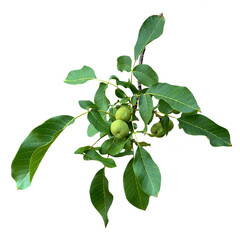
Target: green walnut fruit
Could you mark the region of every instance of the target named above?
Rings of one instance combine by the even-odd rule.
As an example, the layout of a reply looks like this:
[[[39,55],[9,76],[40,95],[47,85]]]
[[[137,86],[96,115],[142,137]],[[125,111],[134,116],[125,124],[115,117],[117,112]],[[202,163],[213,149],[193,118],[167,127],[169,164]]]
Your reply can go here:
[[[129,132],[129,128],[126,122],[125,122],[121,120],[115,120],[111,125],[110,129],[112,133],[116,138],[121,139],[126,137],[127,135],[128,137]]]
[[[160,122],[153,124],[153,126],[151,128],[151,132],[154,136],[159,137],[159,138],[164,136],[165,134],[165,132],[162,126],[161,122]]]
[[[120,107],[117,111],[115,115],[116,120],[121,120],[127,122],[129,121],[131,117],[131,113],[130,109],[129,109],[126,107]]]

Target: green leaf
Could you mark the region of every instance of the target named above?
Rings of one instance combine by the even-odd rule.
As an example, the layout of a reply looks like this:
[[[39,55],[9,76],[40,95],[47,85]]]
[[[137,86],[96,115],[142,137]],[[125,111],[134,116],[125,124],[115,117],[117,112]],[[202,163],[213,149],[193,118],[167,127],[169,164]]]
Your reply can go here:
[[[137,79],[139,82],[146,86],[150,87],[155,84],[158,83],[158,76],[156,72],[148,65],[144,64],[138,64],[133,70],[133,74]]]
[[[108,112],[114,116],[108,115],[110,116],[109,117],[112,122],[116,120],[114,117],[112,117],[115,116],[117,109],[115,108],[111,108],[108,110],[110,111]]]
[[[161,98],[159,101],[158,108],[161,113],[168,114],[172,112],[173,110],[171,106],[163,100]]]
[[[118,56],[117,63],[117,69],[122,72],[124,71],[131,72],[131,68],[132,62],[131,58],[128,56],[120,56],[119,58]]]
[[[143,141],[142,142],[138,142],[138,146],[139,145],[143,147],[150,146],[152,145]],[[136,144],[137,144],[137,143],[136,142]]]
[[[138,89],[129,81],[128,82],[124,81],[119,81],[121,80],[116,79],[116,84],[124,87],[125,88],[129,88],[132,92],[134,94],[138,93]]]
[[[109,146],[110,147],[114,140],[114,138],[110,138],[110,139],[105,140],[102,144],[99,151],[101,154],[108,154],[107,149],[108,151]]]
[[[119,154],[124,147],[126,143],[128,140],[129,139],[132,137],[130,135],[130,137],[125,139],[121,139],[113,138],[113,140],[111,144],[107,149],[107,153],[111,155],[111,156],[115,156],[115,155]]]
[[[97,90],[94,98],[94,102],[98,107],[100,109],[104,111],[108,111],[107,110],[109,107],[110,102],[107,97],[106,98],[105,92],[108,87],[108,85],[104,83],[100,83],[99,86],[98,90]]]
[[[78,154],[84,154],[84,152],[90,149],[97,150],[99,150],[99,147],[85,146],[79,148],[73,153]]]
[[[31,132],[23,142],[20,147],[12,163],[11,170],[12,168],[12,176],[16,183],[18,189],[24,189],[30,186],[31,182],[36,171],[41,161],[48,149],[55,140],[64,129],[69,125],[73,123],[74,119],[72,116],[63,115],[57,116],[49,119],[42,124],[31,131]]]
[[[90,195],[91,201],[96,210],[99,212],[102,217],[104,221],[105,227],[107,226],[109,220],[107,214],[110,207],[112,203],[113,199],[113,195],[109,192],[108,185],[108,181],[106,177],[105,176],[105,169],[103,168],[97,172],[92,181],[90,189]]]
[[[128,103],[126,102],[130,101],[130,98],[129,97],[125,97],[121,99],[120,103],[123,104]]]
[[[79,103],[80,107],[84,109],[89,110],[89,108],[96,109],[98,109],[98,107],[92,102],[88,100],[80,100]]]
[[[161,181],[161,177],[159,169],[157,165],[152,159],[150,155],[143,147],[139,146],[138,146],[133,164],[134,174],[135,172],[136,177],[141,188],[147,195],[152,196],[157,196],[160,190]]]
[[[94,128],[100,132],[105,133],[110,135],[111,134],[110,131],[110,123],[104,120],[98,111],[94,110],[91,110],[88,114],[88,119],[90,123],[94,126]]]
[[[117,76],[113,75],[111,75],[109,79],[110,81],[111,79],[118,80],[119,82],[119,78]]]
[[[144,210],[147,208],[149,201],[149,196],[141,190],[140,186],[139,185],[135,174],[133,170],[133,159],[131,159],[128,164],[124,172],[123,180],[124,186],[125,195],[128,201],[134,206],[140,209]]]
[[[124,93],[125,92],[118,88],[115,90],[115,94],[118,98],[122,98],[126,97],[126,94]]]
[[[161,122],[163,128],[166,135],[168,135],[169,121],[169,117],[165,115],[165,116],[162,117]]]
[[[190,113],[194,111],[200,111],[200,109],[193,95],[189,90],[188,88],[184,87],[171,85],[166,83],[159,83],[154,85],[148,89],[147,94],[153,95],[156,99],[161,99],[168,103],[172,108],[181,112],[188,113]]]
[[[133,155],[133,151],[129,149],[128,149],[124,151],[119,153],[119,154],[113,156],[116,157],[121,157],[131,155]]]
[[[96,128],[95,130],[95,127],[90,123],[87,129],[87,133],[88,137],[92,137],[99,132]]]
[[[204,116],[199,114],[193,115],[182,114],[182,116],[178,119],[180,128],[183,128],[184,132],[191,135],[203,135],[207,137],[210,141],[211,146],[231,146],[230,137],[228,130],[218,125],[214,122],[208,118]]]
[[[90,80],[96,79],[96,76],[93,69],[87,66],[83,66],[82,68],[78,70],[74,70],[70,72],[64,82],[70,84],[82,84]]]
[[[153,104],[152,97],[149,95],[145,94],[141,94],[139,98],[139,109],[140,115],[143,120],[145,124],[145,126],[148,125],[149,122],[152,117],[153,111]]]
[[[91,149],[84,151],[84,155],[83,159],[86,160],[95,160],[100,162],[106,167],[112,168],[116,167],[115,161],[111,158],[105,158],[98,154],[95,150]]]
[[[156,16],[158,15],[154,15],[147,18],[142,25],[139,31],[138,38],[136,44],[134,48],[134,53],[135,61],[143,51],[147,44],[161,36],[162,35],[165,22],[165,21],[164,17],[162,15]]]

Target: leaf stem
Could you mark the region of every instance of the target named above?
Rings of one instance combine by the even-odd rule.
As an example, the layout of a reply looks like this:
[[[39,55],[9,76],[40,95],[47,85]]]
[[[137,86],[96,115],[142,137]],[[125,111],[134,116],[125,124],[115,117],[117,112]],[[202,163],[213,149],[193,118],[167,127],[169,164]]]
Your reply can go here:
[[[115,117],[115,116],[108,112],[101,110],[97,110],[98,112],[102,112],[107,114],[113,117],[114,119]]]
[[[92,144],[90,148],[93,148],[94,146],[95,145],[104,137],[108,134],[104,134],[104,135],[100,137],[97,141]]]
[[[117,88],[118,88],[118,86],[108,81],[99,79],[96,78],[96,80],[103,82],[106,82],[104,83],[109,84]]]
[[[75,117],[71,120],[64,126],[63,130],[76,119],[88,113],[90,111],[87,111]]]

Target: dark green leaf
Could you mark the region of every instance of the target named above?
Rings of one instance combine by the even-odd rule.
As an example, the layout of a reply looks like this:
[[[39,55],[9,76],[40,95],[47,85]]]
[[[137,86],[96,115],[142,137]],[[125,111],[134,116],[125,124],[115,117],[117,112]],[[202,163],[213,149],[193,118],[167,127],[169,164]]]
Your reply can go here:
[[[111,75],[109,79],[109,80],[114,79],[115,80],[119,80],[117,76],[113,75]]]
[[[214,122],[208,118],[204,116],[199,114],[193,115],[182,114],[182,116],[178,119],[180,128],[183,128],[184,132],[191,135],[203,135],[207,137],[210,141],[211,146],[231,146],[230,137],[228,130],[218,125]]]
[[[153,95],[156,99],[161,99],[168,103],[172,108],[181,112],[188,113],[195,111],[200,111],[200,109],[194,97],[190,91],[185,87],[176,86],[165,83],[159,83],[154,85],[148,89],[147,94]]]
[[[114,157],[121,157],[131,155],[133,155],[133,151],[129,149],[127,150],[126,150],[122,152],[118,153],[120,154],[114,155]]]
[[[138,142],[138,145],[143,146],[141,147],[151,146],[151,144],[147,143],[143,141],[144,142]]]
[[[115,90],[115,94],[118,98],[122,98],[126,97],[126,94],[124,93],[125,92],[118,88]]]
[[[140,209],[144,210],[147,208],[149,200],[149,196],[141,190],[134,172],[133,169],[133,159],[131,159],[128,164],[124,172],[123,181],[124,185],[124,189],[127,200],[134,206]]]
[[[21,145],[12,163],[12,176],[16,182],[18,189],[24,189],[30,186],[31,182],[36,171],[41,161],[48,149],[55,140],[64,129],[69,125],[73,123],[74,119],[72,116],[62,115],[55,117],[51,118],[46,121],[41,125],[35,128],[27,137]]]
[[[159,101],[158,108],[161,113],[168,114],[172,112],[173,110],[171,106],[163,100],[161,98]]]
[[[158,16],[156,15],[154,15],[147,18],[142,25],[139,31],[138,38],[136,44],[134,48],[134,53],[135,61],[143,51],[147,44],[161,36],[161,35],[163,32],[164,25],[165,21],[164,17],[162,15]]]
[[[156,72],[148,65],[144,64],[138,64],[133,70],[133,74],[137,79],[139,82],[146,86],[150,87],[158,82],[158,76]]]
[[[116,113],[117,109],[115,108],[110,108],[109,111],[110,114],[112,114],[110,115],[109,116],[109,117],[112,122],[116,120],[114,117]],[[114,115],[112,116],[111,117],[111,115]]]
[[[101,154],[108,154],[107,149],[108,151],[109,146],[110,147],[114,140],[114,137],[111,138],[106,140],[102,143],[102,144],[99,151]]]
[[[91,149],[95,150],[99,150],[101,148],[97,147],[88,146],[84,146],[79,148],[73,153],[78,154],[84,154],[85,151]]]
[[[112,168],[117,166],[116,165],[113,159],[111,158],[105,158],[98,154],[95,150],[91,149],[84,151],[84,155],[83,159],[86,160],[95,160],[100,162],[106,167]]]
[[[132,106],[136,105],[137,101],[137,98],[135,94],[133,97],[132,95],[131,102]]]
[[[106,177],[105,176],[105,172],[104,168],[100,170],[99,170],[96,175],[95,175],[91,184],[90,191],[90,195],[91,201],[93,205],[100,214],[102,217],[104,221],[105,227],[107,226],[109,220],[107,214],[110,207],[112,203],[113,199],[113,195],[109,192],[108,185],[108,181]]]
[[[126,102],[130,101],[130,98],[129,97],[125,97],[121,99],[120,103],[123,104],[128,103]]]
[[[150,155],[143,147],[139,146],[137,149],[134,160],[133,165],[134,172],[137,178],[139,184],[141,188],[147,195],[152,196],[157,196],[160,189],[161,181],[161,177],[159,169],[155,162],[152,159]]]
[[[96,91],[94,99],[94,103],[98,106],[98,108],[104,111],[108,111],[107,110],[109,107],[110,102],[107,97],[106,98],[105,92],[108,87],[108,85],[104,83],[100,83],[99,86],[98,90]]]
[[[88,100],[80,100],[79,103],[80,107],[87,110],[90,108],[94,109],[98,109],[98,107],[92,102]]]
[[[169,117],[165,115],[166,116],[162,117],[161,122],[163,128],[166,135],[168,135],[169,121]]]
[[[130,137],[125,139],[120,139],[114,138],[110,146],[108,147],[107,152],[109,154],[112,156],[114,156],[120,153],[122,149],[123,149],[126,143]]]
[[[152,97],[149,95],[145,94],[141,94],[139,100],[139,109],[140,115],[143,120],[145,124],[145,126],[148,125],[149,122],[152,117],[153,111],[153,104]]]
[[[96,130],[94,126],[90,123],[87,129],[87,135],[90,137],[92,137],[100,131]]]
[[[74,70],[70,72],[64,82],[70,84],[82,84],[90,80],[96,79],[96,76],[93,69],[87,66],[83,66],[82,68],[78,70]]]
[[[130,72],[131,70],[132,61],[130,57],[128,56],[120,56],[119,58],[118,56],[117,63],[117,69],[122,72],[123,71],[125,71]]]
[[[138,93],[138,89],[129,81],[128,82],[124,81],[119,81],[121,80],[116,79],[116,84],[124,87],[125,88],[129,88],[132,92],[134,94]]]
[[[90,123],[94,126],[94,128],[100,132],[108,134],[112,134],[110,132],[110,123],[104,120],[98,111],[94,110],[91,110],[88,114],[88,119]]]

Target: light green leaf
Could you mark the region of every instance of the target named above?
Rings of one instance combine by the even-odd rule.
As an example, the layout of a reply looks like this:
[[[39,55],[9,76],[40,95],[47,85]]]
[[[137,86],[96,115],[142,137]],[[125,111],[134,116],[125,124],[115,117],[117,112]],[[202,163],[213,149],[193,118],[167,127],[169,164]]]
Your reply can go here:
[[[83,159],[86,160],[95,160],[100,162],[106,167],[107,167],[111,168],[116,167],[115,161],[111,158],[105,158],[103,157],[94,150],[93,149],[89,149],[84,151],[84,155]]]
[[[90,80],[96,79],[96,76],[93,69],[87,66],[83,66],[82,68],[78,70],[74,70],[70,72],[64,82],[70,84],[82,84]]]
[[[230,137],[228,130],[218,125],[214,122],[208,118],[204,116],[199,114],[193,115],[182,114],[182,116],[178,119],[180,128],[183,128],[184,132],[191,135],[202,135],[206,136],[209,140],[211,145],[214,146],[231,146]]]
[[[138,93],[138,89],[129,81],[128,82],[124,81],[121,81],[117,79],[114,80],[116,80],[116,84],[124,87],[125,88],[129,88],[132,92],[134,94]]]
[[[90,189],[90,195],[91,201],[96,210],[99,212],[102,217],[104,221],[105,227],[107,226],[109,220],[107,214],[110,207],[112,203],[113,199],[113,195],[109,192],[108,185],[108,181],[106,177],[105,176],[105,169],[103,168],[97,172],[92,181]]]
[[[87,129],[87,133],[88,137],[92,137],[99,132],[96,128],[95,130],[95,127],[90,123]]]
[[[138,183],[137,179],[133,170],[133,159],[131,159],[128,164],[124,172],[123,180],[124,186],[125,195],[128,201],[134,206],[140,209],[144,210],[147,208],[149,201],[149,196],[141,190],[141,189]]]
[[[136,177],[141,188],[147,195],[152,196],[157,196],[160,190],[161,181],[161,177],[159,169],[157,165],[152,159],[150,155],[143,147],[139,146],[138,146],[133,164],[134,174],[135,172]]]
[[[92,110],[88,113],[88,117],[87,115],[89,121],[94,127],[94,128],[100,132],[105,133],[110,135],[111,134],[110,131],[110,123],[104,120],[98,111],[94,110]]]
[[[133,74],[137,79],[139,82],[146,86],[150,87],[155,84],[158,83],[158,76],[156,72],[148,65],[144,64],[138,64],[133,70]]]
[[[131,70],[132,61],[130,57],[128,56],[120,56],[119,58],[118,56],[117,63],[117,69],[122,72],[125,71],[130,72]]]
[[[98,90],[96,91],[94,99],[94,103],[98,106],[98,108],[104,111],[108,111],[107,110],[109,106],[110,102],[106,96],[105,94],[106,90],[108,87],[108,85],[104,83],[100,83],[99,86]]]
[[[98,107],[92,102],[88,100],[80,100],[79,103],[80,107],[84,109],[89,110],[89,108],[96,109],[98,109]]]
[[[194,111],[200,111],[200,109],[193,95],[189,90],[188,88],[179,86],[172,85],[165,83],[157,83],[151,87],[147,90],[147,94],[153,95],[156,99],[161,99],[168,103],[172,108],[181,112],[188,113],[190,113]]]
[[[134,53],[135,61],[143,51],[147,44],[156,39],[162,35],[165,22],[165,20],[163,16],[161,15],[154,15],[147,18],[142,25],[139,31],[138,38],[136,44],[134,48]]]
[[[149,122],[152,117],[153,113],[153,104],[152,97],[149,95],[145,94],[141,94],[139,100],[139,109],[140,115],[143,120],[146,126]]]
[[[32,131],[27,137],[21,145],[12,163],[12,176],[16,183],[18,189],[24,189],[30,186],[31,182],[36,171],[41,161],[48,149],[55,140],[64,129],[69,125],[73,123],[74,119],[72,116],[63,115],[55,117],[49,119],[39,126],[32,130]]]

